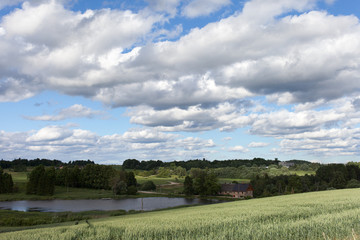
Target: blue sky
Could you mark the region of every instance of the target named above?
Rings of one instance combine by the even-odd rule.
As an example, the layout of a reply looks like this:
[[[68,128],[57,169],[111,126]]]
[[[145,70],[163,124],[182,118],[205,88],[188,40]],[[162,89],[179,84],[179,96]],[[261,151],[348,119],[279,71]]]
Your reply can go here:
[[[2,0],[0,4],[0,108],[2,115],[0,122],[0,159],[29,158],[44,158],[64,160],[89,159],[106,164],[121,164],[125,159],[134,158],[141,160],[159,159],[164,161],[197,159],[250,159],[256,157],[285,160],[300,159],[325,163],[359,161],[360,151],[360,6],[353,0],[255,0],[245,1],[223,0],[137,0],[133,1],[103,0],[90,1],[80,0]]]

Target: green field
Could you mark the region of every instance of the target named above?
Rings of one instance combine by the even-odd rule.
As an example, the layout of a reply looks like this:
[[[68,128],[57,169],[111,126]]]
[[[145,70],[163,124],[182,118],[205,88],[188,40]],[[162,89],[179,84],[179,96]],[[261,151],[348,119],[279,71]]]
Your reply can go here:
[[[355,233],[360,233],[360,189],[347,189],[345,190],[338,190],[289,195],[283,196],[232,202],[219,204],[193,207],[121,216],[95,220],[91,220],[89,225],[82,221],[78,225],[37,229],[0,234],[0,239],[129,239],[257,239],[342,239],[355,239]]]

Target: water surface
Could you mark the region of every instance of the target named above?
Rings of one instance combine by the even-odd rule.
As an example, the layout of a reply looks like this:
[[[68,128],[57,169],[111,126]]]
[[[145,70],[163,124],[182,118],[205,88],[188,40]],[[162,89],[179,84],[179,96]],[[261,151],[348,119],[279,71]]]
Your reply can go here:
[[[218,203],[221,201],[215,200],[192,199],[180,198],[154,197],[147,198],[119,199],[112,199],[108,200],[102,199],[80,200],[37,200],[33,201],[29,200],[0,202],[0,209],[4,209],[20,211],[57,212],[64,212],[66,211],[77,212],[95,210],[109,211],[108,210],[142,210],[147,211],[184,205],[205,204]]]

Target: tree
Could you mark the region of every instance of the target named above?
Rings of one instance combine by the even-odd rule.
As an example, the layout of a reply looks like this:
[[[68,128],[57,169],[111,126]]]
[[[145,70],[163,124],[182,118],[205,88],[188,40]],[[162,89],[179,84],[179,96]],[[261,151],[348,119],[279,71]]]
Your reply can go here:
[[[336,188],[336,189],[340,189],[345,188],[345,187],[347,183],[347,182],[343,173],[339,171],[335,171],[337,172],[334,172],[333,177],[330,183],[330,186]]]
[[[126,177],[127,190],[127,194],[131,195],[135,195],[137,191],[137,181],[133,172],[127,172]]]
[[[172,177],[171,176],[171,169],[164,167],[159,167],[157,175],[157,177],[162,178]]]
[[[140,165],[140,161],[139,161],[135,159],[128,159],[124,161],[122,166],[124,170],[127,169],[138,169]]]
[[[118,195],[122,195],[127,193],[127,186],[126,182],[119,179],[114,183],[114,184],[112,188],[114,194]]]
[[[186,176],[185,178],[184,185],[184,191],[185,195],[190,196],[188,195],[193,195],[194,193],[193,184],[193,180],[190,176]]]
[[[347,183],[346,188],[360,188],[360,181],[359,181],[356,179],[352,179]]]
[[[43,165],[38,165],[29,175],[29,180],[27,184],[26,192],[27,194],[48,195],[52,195],[54,194],[55,184],[56,179],[55,170],[53,167],[49,169],[45,169]]]
[[[150,180],[145,182],[141,185],[141,190],[145,191],[149,191],[156,190],[156,186],[153,181]]]
[[[218,181],[216,175],[212,173],[207,173],[205,177],[205,195],[217,195],[220,191],[220,184],[219,186]]]
[[[0,194],[3,193],[11,193],[13,190],[13,183],[12,176],[10,174],[6,173],[5,174],[0,166]]]
[[[26,189],[26,193],[29,194],[36,194],[38,193],[38,189],[42,189],[41,188],[42,183],[43,185],[44,179],[41,179],[43,176],[45,172],[45,169],[43,165],[39,165],[32,170],[28,177],[29,178]]]

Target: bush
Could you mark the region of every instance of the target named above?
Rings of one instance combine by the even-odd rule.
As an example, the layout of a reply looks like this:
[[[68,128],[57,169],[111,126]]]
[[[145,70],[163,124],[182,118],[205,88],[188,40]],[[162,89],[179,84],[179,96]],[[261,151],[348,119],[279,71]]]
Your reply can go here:
[[[137,190],[136,186],[132,186],[134,185],[130,186],[127,188],[127,194],[130,195],[136,195],[137,191]]]
[[[352,179],[347,183],[346,188],[360,188],[360,181],[359,181],[355,179]]]
[[[141,190],[146,191],[156,190],[156,186],[153,181],[148,181],[144,182],[141,186]]]

